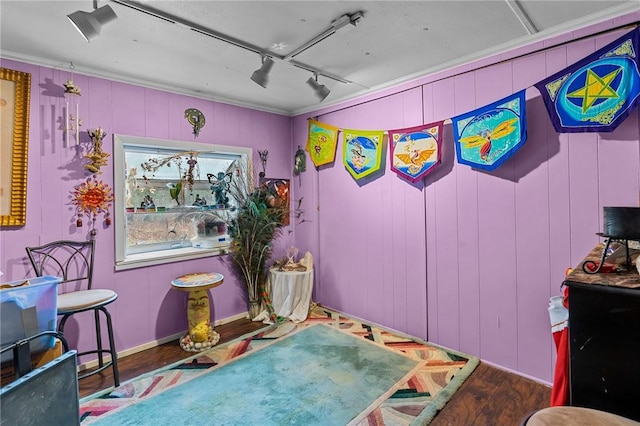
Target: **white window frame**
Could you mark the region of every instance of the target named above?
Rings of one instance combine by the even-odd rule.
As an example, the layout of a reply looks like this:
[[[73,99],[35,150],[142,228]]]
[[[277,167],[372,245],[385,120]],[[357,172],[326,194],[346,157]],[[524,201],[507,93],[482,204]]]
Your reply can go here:
[[[115,238],[115,270],[117,271],[213,256],[223,253],[228,246],[224,246],[211,249],[185,247],[152,251],[144,253],[126,254],[127,235],[126,231],[125,202],[126,192],[125,147],[158,148],[159,150],[184,151],[231,154],[239,155],[243,164],[242,170],[249,171],[252,164],[252,149],[250,148],[151,138],[115,134],[113,138],[114,142],[113,154],[114,174],[114,198]]]

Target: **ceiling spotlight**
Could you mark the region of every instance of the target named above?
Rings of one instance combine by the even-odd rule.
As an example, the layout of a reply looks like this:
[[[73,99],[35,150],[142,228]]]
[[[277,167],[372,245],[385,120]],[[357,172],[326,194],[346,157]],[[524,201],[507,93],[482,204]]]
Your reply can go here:
[[[317,73],[314,73],[314,77],[309,78],[306,83],[311,86],[314,91],[315,95],[318,97],[320,102],[321,102],[330,94],[330,90],[324,85],[319,84],[317,81]]]
[[[251,80],[266,89],[269,80],[268,75],[274,63],[274,62],[270,57],[266,56],[262,56],[262,63],[261,67],[257,70],[252,73]]]
[[[75,27],[88,42],[93,38],[99,35],[102,25],[117,19],[117,16],[111,7],[107,5],[98,8],[97,4],[97,0],[94,0],[94,11],[90,12],[78,11],[72,13],[67,16],[71,22]]]

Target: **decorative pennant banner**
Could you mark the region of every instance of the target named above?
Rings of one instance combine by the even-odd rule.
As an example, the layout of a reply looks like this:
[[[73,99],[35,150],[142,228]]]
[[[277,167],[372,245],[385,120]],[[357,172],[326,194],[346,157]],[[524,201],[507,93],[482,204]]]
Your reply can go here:
[[[311,161],[313,162],[316,167],[325,164],[333,162],[335,158],[339,128],[313,120],[309,120],[309,126],[308,139],[306,147],[307,152],[309,152]]]
[[[371,174],[380,168],[382,156],[382,144],[384,135],[384,131],[375,131],[353,130],[343,129],[343,162],[345,166],[354,179],[359,179]]]
[[[640,80],[638,52],[640,30],[636,29],[630,32],[578,62],[534,85],[541,93],[552,122],[557,132],[611,132],[627,117],[638,101],[640,92]]]
[[[526,140],[525,89],[517,93],[474,111],[452,118],[454,133],[454,138],[458,162],[476,168],[490,171],[496,169],[520,148]]]
[[[443,121],[407,128],[388,131],[390,143],[390,161],[391,169],[401,177],[408,180],[413,183],[421,179],[435,168],[441,162],[441,145],[443,126]]]

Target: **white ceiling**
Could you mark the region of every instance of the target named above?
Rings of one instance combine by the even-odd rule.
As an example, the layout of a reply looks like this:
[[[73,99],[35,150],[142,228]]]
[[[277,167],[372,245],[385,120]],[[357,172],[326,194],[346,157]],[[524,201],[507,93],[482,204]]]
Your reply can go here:
[[[138,3],[177,18],[178,24],[165,21],[127,6],[128,0],[99,1],[98,6],[110,5],[119,18],[105,25],[98,37],[87,43],[65,17],[76,10],[93,11],[93,0],[67,1],[0,0],[0,54],[3,58],[19,60],[69,71],[72,62],[75,72],[140,84],[213,100],[291,115],[302,113],[457,65],[512,47],[516,47],[572,29],[640,10],[639,0],[579,1],[575,0],[369,1],[219,1],[169,0],[142,1]],[[194,26],[238,40],[276,58],[267,89],[251,81],[250,76],[261,64],[260,54],[193,31]],[[333,20],[359,11],[364,12],[364,18],[348,31],[334,34],[293,58],[307,70],[279,59],[330,28]],[[308,69],[318,69],[352,82],[345,84],[320,75],[317,80],[331,89],[331,93],[320,105],[306,81],[313,74]]]

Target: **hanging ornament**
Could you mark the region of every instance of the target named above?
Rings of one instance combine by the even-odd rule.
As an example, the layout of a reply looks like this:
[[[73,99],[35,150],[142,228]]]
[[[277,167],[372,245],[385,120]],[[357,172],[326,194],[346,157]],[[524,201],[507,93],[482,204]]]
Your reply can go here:
[[[86,158],[91,162],[85,165],[85,169],[86,169],[93,173],[101,174],[101,167],[107,165],[107,159],[110,155],[102,150],[102,139],[106,136],[106,132],[100,127],[94,130],[87,130],[92,142],[92,145],[89,153],[84,156]]]
[[[111,222],[109,211],[110,206],[114,200],[113,193],[108,184],[98,180],[94,177],[90,177],[80,185],[76,186],[72,192],[72,204],[76,206],[78,213],[78,217],[75,224],[80,228],[82,225],[82,214],[85,213],[91,222],[92,231],[95,235],[95,222],[99,214],[104,214],[105,218],[105,225],[109,226]]]
[[[71,147],[71,135],[75,135],[75,143],[79,144],[79,128],[82,124],[79,115],[79,108],[78,97],[81,96],[81,90],[73,81],[73,72],[74,66],[72,62],[70,65],[71,74],[67,82],[63,84],[66,104],[65,117],[65,125],[64,130],[66,137],[67,145]]]
[[[268,157],[268,150],[258,150],[262,168],[262,172],[258,173],[260,178],[264,178],[266,175],[266,168]]]
[[[299,176],[299,183],[301,186],[301,173],[306,171],[306,155],[304,151],[299,145],[294,158],[294,167],[293,171],[295,175]]]
[[[187,108],[184,113],[187,120],[192,126],[194,135],[196,138],[199,134],[200,130],[204,127],[205,123],[205,117],[203,113],[197,109],[193,108]]]

